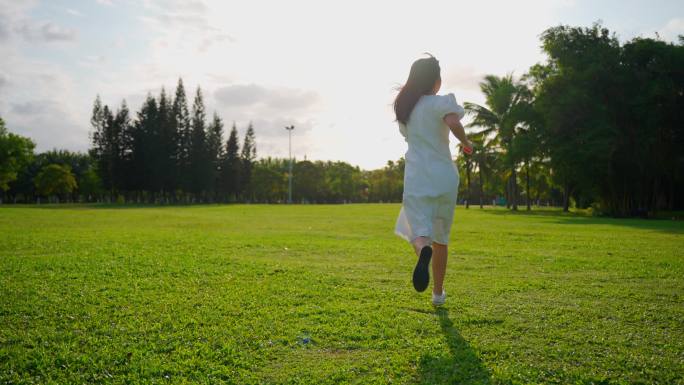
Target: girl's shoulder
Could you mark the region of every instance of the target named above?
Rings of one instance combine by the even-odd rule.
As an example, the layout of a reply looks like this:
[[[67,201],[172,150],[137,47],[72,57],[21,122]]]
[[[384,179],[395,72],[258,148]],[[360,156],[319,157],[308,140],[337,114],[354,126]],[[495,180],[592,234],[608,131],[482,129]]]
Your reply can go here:
[[[454,104],[458,104],[454,94],[449,92],[448,94],[438,95],[439,94],[431,95],[423,95],[420,100],[428,104],[435,105]]]
[[[451,100],[455,101],[456,99],[454,94],[452,93],[446,93],[448,94],[444,94],[438,95],[440,94],[428,95],[423,95],[429,99],[426,100],[429,100],[433,102],[438,102],[451,101]]]
[[[462,106],[458,104],[455,95],[452,93],[441,95],[424,95],[427,97],[426,102],[430,104],[433,110],[442,117],[447,114],[452,113],[456,113],[462,118],[464,114],[464,110]]]

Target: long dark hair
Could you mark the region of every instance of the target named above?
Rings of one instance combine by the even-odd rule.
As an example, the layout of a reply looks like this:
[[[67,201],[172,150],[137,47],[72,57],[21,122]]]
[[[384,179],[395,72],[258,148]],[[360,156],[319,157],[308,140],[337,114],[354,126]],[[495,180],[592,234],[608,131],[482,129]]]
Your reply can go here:
[[[412,65],[410,71],[409,76],[404,86],[401,87],[397,96],[394,102],[394,109],[397,121],[406,124],[413,109],[421,96],[431,94],[436,81],[441,80],[439,63],[437,59],[428,53],[429,57],[416,60]]]

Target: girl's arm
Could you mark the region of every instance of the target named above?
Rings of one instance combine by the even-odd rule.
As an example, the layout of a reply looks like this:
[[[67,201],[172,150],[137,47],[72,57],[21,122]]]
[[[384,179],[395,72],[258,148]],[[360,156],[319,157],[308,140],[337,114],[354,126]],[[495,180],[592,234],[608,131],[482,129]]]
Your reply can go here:
[[[449,127],[451,131],[456,137],[460,142],[463,147],[463,151],[467,154],[472,153],[472,148],[473,146],[466,136],[464,128],[460,121],[460,117],[455,113],[450,113],[445,116],[443,120]]]

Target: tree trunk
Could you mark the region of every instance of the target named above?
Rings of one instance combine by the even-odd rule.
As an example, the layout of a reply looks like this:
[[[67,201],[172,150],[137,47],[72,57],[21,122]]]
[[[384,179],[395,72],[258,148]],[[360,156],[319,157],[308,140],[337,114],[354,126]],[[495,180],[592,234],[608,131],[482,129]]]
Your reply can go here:
[[[517,211],[518,208],[517,203],[517,197],[518,193],[517,188],[517,176],[516,172],[515,167],[512,167],[511,181],[512,185],[511,184],[512,206],[512,210]]]
[[[470,167],[470,161],[466,161],[466,172],[467,184],[466,189],[467,187],[466,196],[466,201],[465,208],[469,210],[470,198],[470,194],[471,196],[470,189],[471,185],[470,184],[470,174],[471,176]]]
[[[510,209],[511,205],[511,179],[509,175],[509,178],[506,183],[506,187],[504,193],[505,191],[506,207],[508,209]]]
[[[483,207],[483,186],[482,169],[480,165],[479,172],[479,185],[480,183],[479,192],[479,204],[481,210]]]
[[[526,187],[527,211],[531,211],[530,192],[530,174],[529,169],[530,165],[529,164],[529,159],[526,163]]]
[[[564,212],[568,212],[569,210],[569,198],[570,190],[568,182],[567,184],[566,182],[564,186],[563,205],[563,210]]]
[[[658,177],[654,178],[652,194],[652,198],[650,203],[650,207],[647,208],[649,215],[653,214],[658,211],[659,207],[659,183]]]

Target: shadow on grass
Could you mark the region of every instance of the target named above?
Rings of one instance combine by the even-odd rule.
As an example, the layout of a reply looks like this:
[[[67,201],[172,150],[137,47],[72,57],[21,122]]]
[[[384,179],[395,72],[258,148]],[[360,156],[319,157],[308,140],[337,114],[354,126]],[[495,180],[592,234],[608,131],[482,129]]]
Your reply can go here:
[[[178,203],[176,204],[146,204],[142,203],[138,204],[134,203],[127,204],[105,203],[55,203],[33,204],[21,204],[8,204],[0,205],[0,208],[42,209],[55,210],[79,210],[102,209],[142,209],[147,208],[151,209],[170,208],[185,208],[212,207],[227,206],[232,204],[219,203],[185,204]]]
[[[547,207],[534,207],[529,211],[524,207],[519,207],[517,211],[503,207],[486,206],[481,209],[477,206],[473,206],[471,205],[469,209],[459,206],[460,209],[469,210],[475,210],[493,214],[504,215],[540,216],[553,216],[576,217],[590,217],[587,213],[580,211],[563,212],[561,208]]]
[[[505,209],[486,208],[482,210],[487,213],[501,216],[530,217],[543,217],[555,219],[555,224],[572,225],[606,225],[626,227],[677,234],[684,234],[684,221],[680,220],[673,220],[664,214],[664,217],[648,219],[638,218],[625,218],[603,217],[592,216],[582,212],[563,212],[559,209],[548,209],[544,208],[528,211],[523,208],[516,211]],[[682,215],[678,213],[673,213],[674,218],[678,218]]]
[[[453,325],[446,308],[438,308],[435,313],[438,317],[442,331],[446,339],[449,350],[448,355],[428,355],[421,357],[419,364],[419,383],[424,384],[491,384],[491,374],[482,362],[473,349]]]

